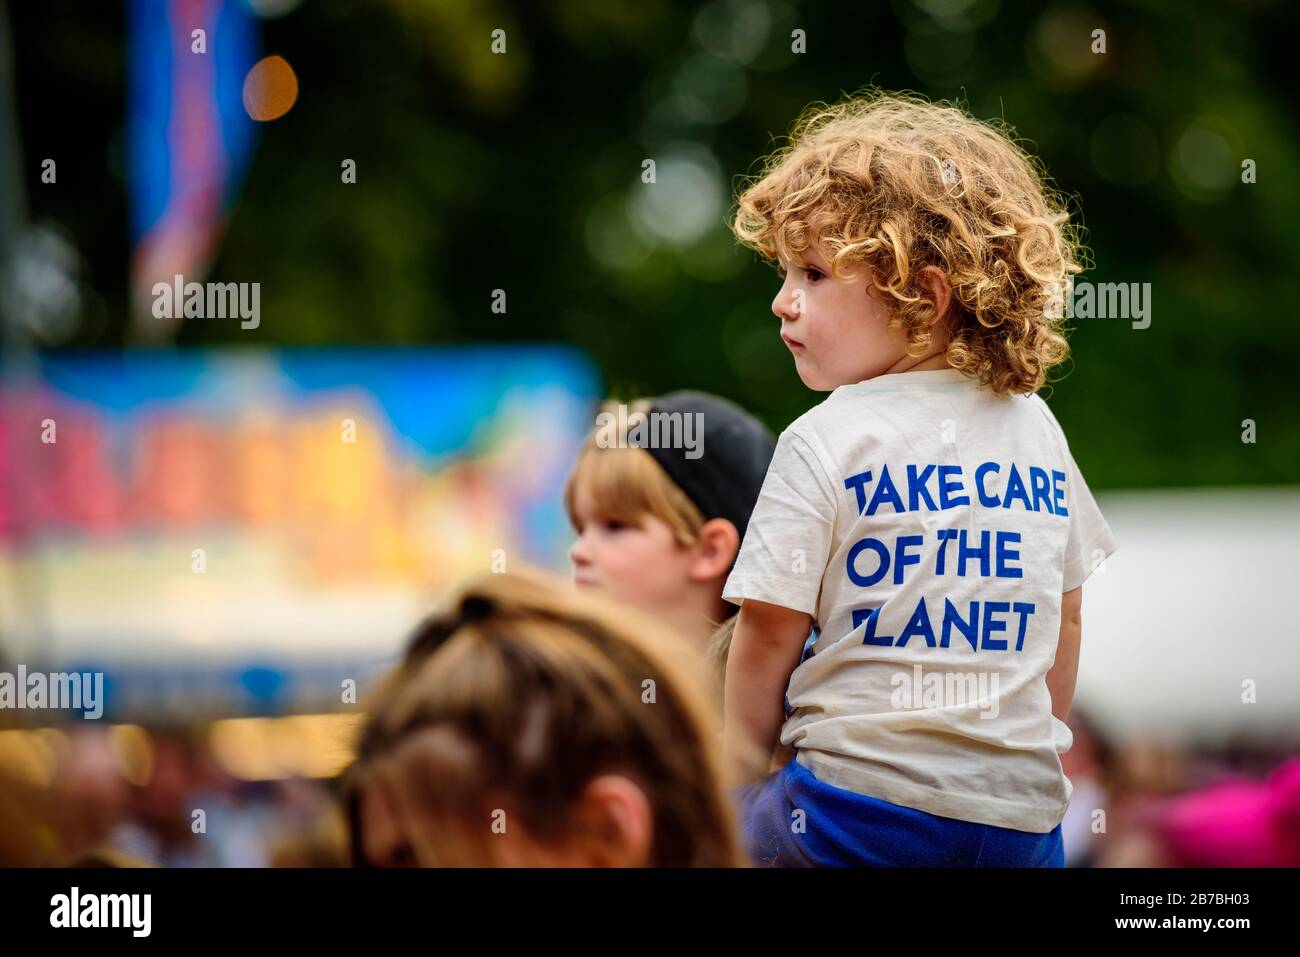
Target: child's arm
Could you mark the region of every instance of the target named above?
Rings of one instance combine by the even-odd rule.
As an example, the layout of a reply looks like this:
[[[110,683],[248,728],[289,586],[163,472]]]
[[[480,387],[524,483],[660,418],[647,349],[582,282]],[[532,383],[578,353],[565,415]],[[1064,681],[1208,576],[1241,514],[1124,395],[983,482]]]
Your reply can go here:
[[[1052,713],[1062,722],[1066,721],[1072,704],[1077,678],[1081,637],[1081,620],[1082,586],[1063,594],[1061,608],[1061,621],[1055,660],[1046,677],[1052,704]]]
[[[725,681],[725,749],[728,766],[738,774],[738,783],[745,783],[766,775],[784,718],[783,700],[790,676],[798,663],[812,623],[811,615],[776,605],[747,599],[741,608],[732,640]]]

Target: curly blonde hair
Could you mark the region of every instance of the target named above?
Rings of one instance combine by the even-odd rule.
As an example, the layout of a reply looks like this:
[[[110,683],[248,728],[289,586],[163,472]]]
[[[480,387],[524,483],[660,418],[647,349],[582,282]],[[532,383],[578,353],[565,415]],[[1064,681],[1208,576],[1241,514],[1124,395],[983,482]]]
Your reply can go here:
[[[809,248],[827,255],[832,275],[841,280],[863,265],[890,312],[891,324],[906,333],[908,354],[919,356],[932,347],[935,304],[921,284],[920,271],[931,264],[942,269],[952,290],[946,356],[949,364],[999,393],[1035,393],[1045,384],[1048,370],[1066,359],[1069,351],[1058,304],[1085,255],[1080,228],[1069,223],[1064,199],[1052,186],[1040,161],[1026,152],[1004,124],[982,123],[955,105],[871,89],[831,105],[814,104],[796,121],[787,144],[768,156],[740,194],[731,227],[739,241],[774,262],[779,258],[804,266]]]

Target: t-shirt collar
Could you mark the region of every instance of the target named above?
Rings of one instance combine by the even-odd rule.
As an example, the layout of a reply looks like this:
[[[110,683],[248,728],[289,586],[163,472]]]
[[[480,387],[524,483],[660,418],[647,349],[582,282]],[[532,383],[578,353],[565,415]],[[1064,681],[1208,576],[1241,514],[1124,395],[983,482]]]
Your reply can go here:
[[[971,382],[973,385],[976,381],[955,368],[901,372],[885,374],[855,383],[842,386],[832,391],[837,392],[842,390],[865,391],[881,387],[891,389],[902,387],[926,385],[940,383],[952,383]]]

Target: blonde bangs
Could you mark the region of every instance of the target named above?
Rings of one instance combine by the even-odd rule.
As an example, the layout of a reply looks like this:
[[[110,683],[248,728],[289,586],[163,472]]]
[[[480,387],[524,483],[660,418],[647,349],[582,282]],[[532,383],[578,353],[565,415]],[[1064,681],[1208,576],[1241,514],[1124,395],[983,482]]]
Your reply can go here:
[[[679,543],[685,546],[693,545],[705,520],[699,510],[646,451],[639,448],[599,448],[592,438],[584,448],[575,465],[565,489],[565,505],[571,524],[578,529],[576,502],[581,489],[595,513],[602,517],[640,526],[645,515],[651,515],[668,525]]]

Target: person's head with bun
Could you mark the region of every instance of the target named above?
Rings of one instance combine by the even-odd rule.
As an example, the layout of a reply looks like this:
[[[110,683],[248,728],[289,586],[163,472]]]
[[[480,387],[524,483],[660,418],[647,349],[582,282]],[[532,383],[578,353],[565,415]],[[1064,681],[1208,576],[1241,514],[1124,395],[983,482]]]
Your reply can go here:
[[[700,655],[653,619],[619,607],[540,573],[487,575],[470,583],[442,613],[424,621],[411,640],[405,660],[377,695],[378,705],[363,731],[356,763],[346,777],[345,795],[358,863],[442,866],[727,866],[743,864],[724,784],[715,714]]]

